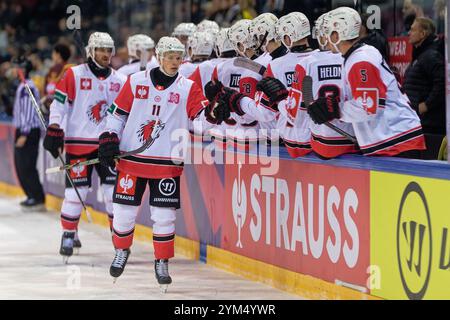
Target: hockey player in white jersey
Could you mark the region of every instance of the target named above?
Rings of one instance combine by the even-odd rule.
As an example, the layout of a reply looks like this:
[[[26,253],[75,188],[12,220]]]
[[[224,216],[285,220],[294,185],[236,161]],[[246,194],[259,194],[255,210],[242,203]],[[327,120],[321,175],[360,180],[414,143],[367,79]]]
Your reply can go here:
[[[241,93],[253,99],[255,96],[257,83],[262,77],[262,75],[254,71],[234,65],[235,58],[233,58],[218,64],[214,69],[211,82],[207,83],[205,89],[206,96],[210,102],[217,99],[219,93],[224,90],[227,92],[227,96],[231,98],[236,92]],[[238,113],[233,113],[231,117],[220,125],[210,131],[210,133],[217,141],[222,142],[222,146],[225,146],[227,139],[232,141],[235,146],[246,149],[249,148],[249,144],[257,142],[257,136],[258,122],[253,119],[245,119]],[[229,39],[238,54],[248,59],[255,59],[257,56],[255,50],[257,44],[249,29],[252,20],[242,19],[235,23],[228,32]],[[245,135],[249,132],[249,136]],[[226,89],[232,89],[231,91]]]
[[[315,25],[313,37],[317,39],[320,49],[309,57],[300,61],[296,68],[295,85],[295,90],[291,91],[289,108],[287,113],[288,121],[294,125],[295,130],[300,130],[305,132],[305,138],[309,138],[308,126],[310,128],[311,140],[311,149],[320,157],[326,159],[333,158],[346,153],[354,153],[358,152],[358,148],[354,143],[331,128],[323,124],[316,124],[310,119],[301,97],[303,79],[307,75],[311,77],[313,84],[312,91],[314,99],[333,95],[339,99],[342,99],[342,85],[341,73],[342,65],[344,60],[340,54],[331,52],[331,45],[327,40],[323,30],[323,21],[327,14],[324,14],[318,18]],[[353,127],[351,123],[346,123],[334,118],[330,123],[340,129],[354,137]]]
[[[172,37],[176,37],[185,47],[186,48],[184,57],[184,61],[189,61],[190,58],[187,52],[187,44],[189,37],[193,35],[197,30],[197,26],[193,23],[184,23],[184,22],[177,25],[172,33]]]
[[[229,28],[222,28],[218,34],[216,38],[215,48],[218,58],[213,59],[205,61],[199,64],[195,70],[189,78],[195,82],[201,87],[205,94],[205,85],[211,80],[211,76],[215,68],[218,64],[223,62],[231,58],[236,57],[237,54],[228,37],[228,32]]]
[[[394,75],[375,47],[358,42],[361,20],[359,14],[353,9],[346,7],[341,7],[330,12],[324,17],[323,30],[334,51],[342,54],[344,59],[342,71],[343,88],[342,101],[333,95],[323,97],[319,96],[315,102],[308,106],[308,112],[315,123],[320,124],[336,119],[352,123],[358,144],[363,155],[398,156],[409,156],[416,151],[426,149],[420,121],[414,110],[410,107],[408,98],[402,93]]]
[[[127,41],[127,46],[129,58],[129,63],[121,67],[118,71],[119,72],[127,76],[134,73],[147,69],[151,69],[158,66],[158,64],[154,56],[154,50],[155,44],[153,40],[148,36],[143,34],[135,34],[137,35],[130,36]]]
[[[86,63],[69,68],[56,86],[55,99],[52,103],[50,109],[49,125],[44,142],[44,147],[56,158],[63,148],[66,152],[66,163],[72,163],[97,158],[98,140],[99,133],[103,132],[106,124],[105,118],[108,107],[115,99],[126,80],[125,76],[117,72],[109,66],[111,58],[115,51],[114,42],[108,33],[94,32],[90,37],[86,50],[88,59]],[[61,210],[61,221],[63,232],[61,243],[60,254],[69,258],[73,253],[75,238],[75,247],[79,246],[76,233],[82,209],[82,205],[79,200],[75,191],[67,180],[64,199]],[[106,210],[111,223],[112,221],[112,200],[113,188],[116,176],[116,171],[97,165],[95,167],[102,183]],[[83,201],[86,199],[91,183],[92,167],[76,166],[69,171]],[[68,121],[63,129],[62,125],[64,117]]]
[[[143,194],[148,183],[150,190],[150,202],[151,218],[154,222],[153,227],[153,240],[155,260],[155,276],[164,291],[172,281],[168,269],[168,260],[174,256],[174,245],[176,209],[180,208],[180,176],[183,170],[183,160],[181,156],[177,158],[172,152],[180,143],[172,140],[170,135],[176,130],[188,130],[189,121],[196,119],[215,122],[220,117],[211,116],[212,105],[208,105],[199,87],[192,81],[180,75],[178,71],[184,52],[184,45],[174,37],[162,37],[157,45],[156,52],[160,67],[131,75],[111,107],[106,128],[100,136],[99,159],[104,165],[115,167],[114,157],[122,151],[130,151],[142,146],[149,138],[154,139],[152,145],[140,153],[120,159],[117,163],[118,176],[113,197],[113,210],[115,215],[113,223],[113,241],[117,252],[110,268],[110,274],[115,278],[119,277],[123,272],[130,253],[136,218]]]
[[[187,45],[187,51],[190,57],[190,61],[186,61],[180,66],[179,73],[187,78],[189,78],[194,72],[198,66],[209,59],[214,49],[215,43],[215,37],[211,33],[205,32],[196,32],[191,36],[189,37]],[[212,67],[210,71],[211,73],[213,68]]]

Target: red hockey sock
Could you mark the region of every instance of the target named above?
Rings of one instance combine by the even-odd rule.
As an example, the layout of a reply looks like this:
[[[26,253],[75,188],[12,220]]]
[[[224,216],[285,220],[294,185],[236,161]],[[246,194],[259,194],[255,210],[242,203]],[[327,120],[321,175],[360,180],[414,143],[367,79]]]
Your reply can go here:
[[[174,257],[174,239],[175,235],[173,234],[159,235],[153,234],[153,239],[154,251],[155,259],[169,259],[173,257]]]

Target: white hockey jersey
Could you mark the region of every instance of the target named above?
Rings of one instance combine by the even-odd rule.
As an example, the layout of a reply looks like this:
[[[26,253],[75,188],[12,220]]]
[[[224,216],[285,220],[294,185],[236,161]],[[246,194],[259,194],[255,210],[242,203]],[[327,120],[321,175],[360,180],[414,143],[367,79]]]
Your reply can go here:
[[[196,69],[201,63],[197,62],[194,63],[189,61],[186,61],[181,64],[179,69],[178,72],[178,73],[187,78],[188,78],[193,74]]]
[[[117,70],[119,72],[127,76],[143,70],[140,69],[141,65],[139,60],[132,62],[123,66]],[[153,55],[152,57],[146,65],[145,70],[150,70],[156,67],[160,67],[155,57]]]
[[[344,82],[343,100],[340,105],[341,115],[341,120],[352,124],[361,150],[364,155],[375,155],[392,156],[410,150],[421,150],[426,149],[420,121],[416,113],[410,106],[407,96],[401,92],[399,85],[393,73],[386,64],[378,50],[372,46],[358,43],[346,53],[342,74]]]
[[[98,137],[104,130],[106,122],[107,109],[117,96],[126,80],[126,76],[113,70],[107,78],[103,79],[97,78],[91,71],[86,63],[69,68],[62,79],[57,83],[55,94],[55,98],[50,107],[50,111],[49,124],[55,123],[61,126],[64,119],[66,121],[65,128],[65,150],[69,153],[77,155],[86,154],[95,151],[98,147]]]
[[[299,63],[296,75],[296,80],[299,84],[298,90],[302,90],[302,82],[305,75],[311,76],[313,84],[312,90],[314,101],[319,97],[325,97],[329,95],[334,95],[342,100],[342,80],[341,76],[342,66],[344,60],[341,54],[335,54],[330,51],[318,51]],[[312,150],[322,157],[329,158],[333,158],[343,154],[357,152],[356,145],[332,129],[324,125],[315,124],[310,118],[302,104],[303,102],[299,97],[298,104],[294,109],[290,109],[288,113],[288,119],[293,123],[295,128],[300,128],[310,125],[311,135],[311,144]],[[331,124],[354,136],[353,125],[336,119],[331,121]]]
[[[201,114],[207,102],[198,86],[192,81],[180,75],[168,88],[155,87],[150,76],[150,71],[143,71],[130,76],[109,111],[111,115],[108,119],[106,131],[115,132],[120,136],[120,149],[124,152],[139,148],[151,135],[155,121],[159,119],[164,126],[159,135],[148,149],[139,154],[122,158],[117,165],[118,170],[138,177],[151,178],[169,178],[182,175],[184,158],[175,156],[174,150],[180,147],[180,141],[173,140],[172,133],[188,134],[189,122]]]
[[[201,88],[202,88],[203,93],[205,93],[204,88],[206,84],[207,83],[211,80],[211,76],[214,70],[215,66],[211,61],[212,60],[207,60],[197,65],[196,69],[194,71],[188,78],[193,81]]]
[[[235,66],[234,63],[235,58],[231,58],[226,60],[215,67],[212,75],[212,79],[220,81],[225,86],[240,92],[253,99],[254,99],[256,91],[256,85],[258,81],[262,79],[262,75],[247,69]],[[242,116],[232,113],[230,118],[226,121],[210,130],[210,134],[219,140],[231,139],[240,146],[246,145],[257,141],[257,132],[259,128],[259,124],[254,118],[250,118],[246,115]]]

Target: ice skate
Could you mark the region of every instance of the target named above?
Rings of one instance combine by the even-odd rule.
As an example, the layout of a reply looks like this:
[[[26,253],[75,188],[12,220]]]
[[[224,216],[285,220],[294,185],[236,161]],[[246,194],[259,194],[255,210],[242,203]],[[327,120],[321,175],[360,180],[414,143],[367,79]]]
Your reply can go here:
[[[74,238],[75,232],[71,231],[64,231],[62,237],[61,242],[60,253],[63,257],[63,263],[67,265],[69,257],[72,256],[73,252],[74,242]]]
[[[161,293],[166,293],[168,288],[168,285],[172,283],[172,280],[169,274],[168,269],[168,262],[170,262],[166,259],[158,259],[156,260],[155,261],[155,276],[160,286]]]
[[[78,236],[78,231],[76,231],[74,236],[73,247],[74,251],[74,255],[79,255],[80,247],[81,249],[82,245],[80,240]]]
[[[116,249],[116,253],[113,261],[110,268],[110,275],[114,278],[113,283],[115,283],[117,279],[123,272],[125,268],[128,258],[130,254],[131,253],[129,249]]]

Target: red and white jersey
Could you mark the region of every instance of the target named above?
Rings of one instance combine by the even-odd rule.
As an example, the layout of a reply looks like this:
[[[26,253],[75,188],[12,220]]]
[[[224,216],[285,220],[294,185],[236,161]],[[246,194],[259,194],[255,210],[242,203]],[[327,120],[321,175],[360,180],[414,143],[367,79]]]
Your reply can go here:
[[[295,127],[291,121],[288,121],[291,108],[299,107],[301,95],[301,82],[297,81],[298,76],[299,64],[301,63],[317,52],[317,50],[313,51],[306,51],[295,53],[290,53],[286,55],[286,70],[281,66],[277,69],[282,71],[276,71],[275,66],[271,66],[272,72],[281,81],[288,81],[288,77],[286,73],[294,71],[288,98],[278,104],[279,116],[277,126],[280,131],[280,135],[284,142],[288,152],[294,158],[305,155],[311,152],[310,140],[311,136],[309,124],[309,118],[305,119],[303,123]],[[283,58],[275,59],[274,63],[278,60]],[[292,65],[296,62],[295,66]]]
[[[262,79],[261,75],[250,70],[235,66],[234,63],[235,58],[230,58],[217,65],[214,70],[212,75],[212,79],[220,81],[225,86],[240,92],[253,99],[255,98],[256,88],[258,81]],[[224,139],[225,137],[243,143],[243,141],[248,141],[252,142],[258,140],[253,137],[253,132],[249,131],[250,137],[245,137],[245,132],[248,129],[252,129],[256,131],[259,129],[259,124],[254,118],[247,115],[242,116],[232,113],[230,118],[226,121],[210,130],[210,134],[218,139]]]
[[[344,60],[341,54],[335,54],[330,51],[318,51],[304,60],[297,66],[296,80],[299,85],[298,89],[302,91],[302,82],[305,75],[311,76],[313,85],[312,89],[313,93],[313,99],[316,100],[320,97],[325,97],[329,95],[333,95],[342,99],[342,89],[343,84],[341,75],[342,67]],[[302,105],[303,101],[300,97],[294,109],[290,109],[288,113],[288,119],[291,120],[295,127],[300,127],[309,125],[311,130],[311,148],[318,154],[327,158],[333,158],[343,154],[358,152],[355,144],[327,126],[315,124],[310,118],[305,109]],[[346,123],[336,119],[331,121],[331,124],[354,136],[353,127],[351,123]],[[292,101],[294,101],[295,94],[293,91]]]
[[[63,78],[57,83],[55,94],[55,98],[50,107],[50,113],[49,124],[55,123],[62,126],[63,120],[66,121],[65,128],[65,150],[69,153],[77,155],[86,154],[95,151],[98,147],[98,137],[105,129],[107,110],[119,93],[126,80],[126,76],[112,69],[110,76],[104,79],[99,79],[92,73],[87,64],[83,64],[69,68],[66,72]]]
[[[180,66],[179,70],[178,71],[179,74],[187,78],[188,78],[193,74],[196,69],[201,63],[197,62],[195,63],[188,61],[187,62],[183,62]]]
[[[197,65],[196,69],[195,70],[188,78],[193,81],[201,88],[202,88],[203,93],[205,93],[204,88],[206,84],[207,83],[211,80],[211,76],[214,70],[215,66],[211,61],[212,60],[207,60]]]
[[[141,70],[141,65],[140,61],[136,61],[125,65],[118,69],[117,71],[127,76],[143,70]],[[160,67],[155,57],[153,55],[152,57],[146,65],[144,70],[150,70],[156,67]]]
[[[155,87],[150,76],[150,71],[136,73],[129,77],[123,88],[111,107],[111,115],[108,119],[106,130],[117,133],[120,137],[120,150],[124,152],[139,148],[151,135],[154,122],[159,119],[164,126],[152,145],[141,153],[123,158],[118,162],[117,169],[138,177],[151,178],[167,178],[179,176],[182,174],[184,160],[181,155],[177,156],[177,152],[171,153],[180,148],[180,140],[172,138],[172,134],[186,135],[189,139],[189,122],[200,114],[207,102],[198,86],[192,81],[180,75],[168,88]]]
[[[415,111],[410,107],[408,98],[401,91],[394,75],[385,62],[377,49],[369,45],[357,44],[347,53],[342,72],[344,83],[343,100],[341,104],[341,120],[352,124],[361,150],[364,155],[377,155],[390,156],[410,150],[425,150],[425,144],[420,121]]]
[[[264,52],[263,54],[259,56],[255,59],[254,58],[254,62],[256,62],[262,65],[267,68],[268,64],[272,61],[272,57],[268,52]]]

